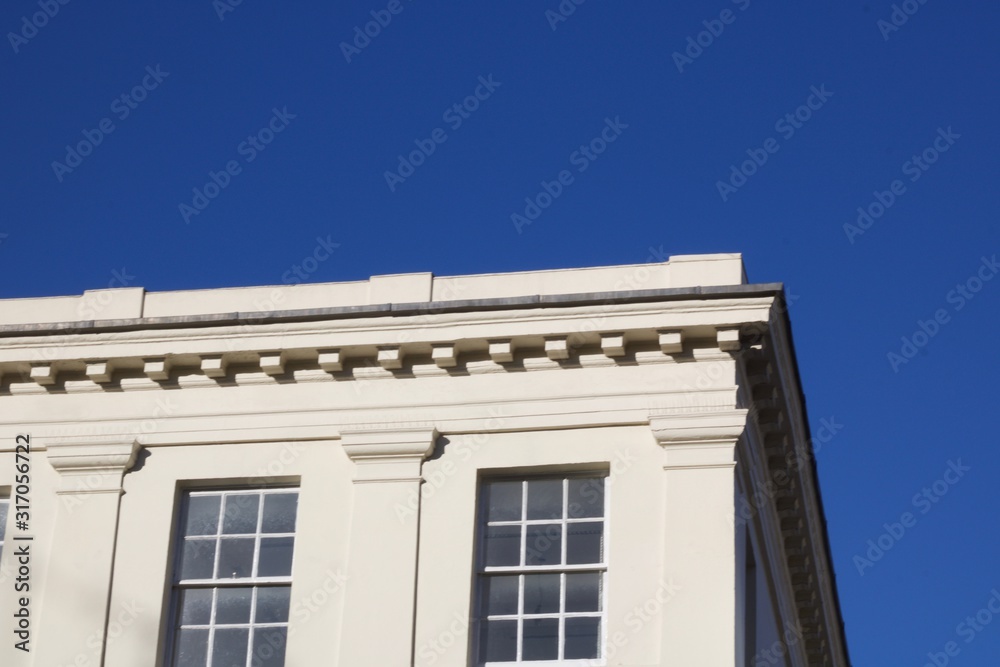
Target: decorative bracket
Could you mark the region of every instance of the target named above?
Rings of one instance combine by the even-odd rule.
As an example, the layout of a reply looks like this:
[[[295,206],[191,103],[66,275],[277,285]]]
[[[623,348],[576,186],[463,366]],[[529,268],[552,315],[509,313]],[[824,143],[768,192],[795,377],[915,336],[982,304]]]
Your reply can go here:
[[[735,444],[746,429],[748,410],[744,409],[670,415],[650,416],[650,427],[658,443],[663,446],[666,454],[665,468],[702,468],[735,466]]]
[[[134,465],[140,446],[133,434],[90,437],[55,437],[46,441],[47,455],[50,464],[60,475],[58,494],[121,493],[124,474]]]
[[[420,481],[422,462],[433,450],[439,432],[433,427],[408,429],[384,429],[378,428],[345,430],[341,432],[341,441],[345,452],[356,465],[354,483],[372,482]]]

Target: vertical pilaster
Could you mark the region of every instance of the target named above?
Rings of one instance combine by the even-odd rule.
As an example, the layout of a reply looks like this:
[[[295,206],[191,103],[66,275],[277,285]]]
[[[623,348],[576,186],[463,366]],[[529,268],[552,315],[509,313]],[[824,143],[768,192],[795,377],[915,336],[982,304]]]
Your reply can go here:
[[[666,496],[665,554],[664,577],[677,583],[680,592],[664,607],[661,664],[736,665],[736,530],[732,519],[735,507],[735,458],[736,444],[746,425],[747,410],[723,411],[652,417],[650,421],[654,436],[663,447]]]
[[[135,462],[139,447],[133,435],[77,438],[53,438],[46,442],[48,461],[59,474],[58,499],[51,549],[57,557],[52,561],[55,566],[47,574],[47,601],[40,620],[35,665],[76,665],[78,656],[94,656],[94,638],[104,638],[106,632],[123,476]],[[97,664],[103,665],[104,648],[102,643]]]
[[[432,428],[417,429],[342,431],[341,437],[344,450],[355,463],[353,499],[345,596],[346,610],[339,646],[340,665],[390,665],[403,667],[412,664],[415,612],[421,470],[423,460],[433,449],[438,433]]]

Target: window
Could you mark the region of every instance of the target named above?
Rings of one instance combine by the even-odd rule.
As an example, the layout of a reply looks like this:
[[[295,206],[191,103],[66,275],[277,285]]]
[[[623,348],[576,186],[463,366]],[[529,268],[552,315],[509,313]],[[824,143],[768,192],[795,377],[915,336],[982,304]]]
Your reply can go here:
[[[267,490],[193,491],[184,495],[174,578],[174,604],[175,614],[171,666],[176,667],[283,667],[290,602],[291,571],[298,498],[297,489],[276,488]]]
[[[10,502],[9,498],[0,497],[0,557],[2,557],[5,535],[5,530],[7,521]]]
[[[744,627],[743,631],[745,648],[745,663],[747,667],[754,667],[759,661],[757,656],[756,641],[757,626],[756,622],[757,604],[757,571],[753,546],[750,530],[745,529],[745,561],[744,584]]]
[[[548,661],[553,664],[583,663],[604,657],[606,559],[605,555],[606,503],[604,476],[565,476],[556,478],[500,479],[484,481],[481,488],[477,596],[477,664],[486,665]]]

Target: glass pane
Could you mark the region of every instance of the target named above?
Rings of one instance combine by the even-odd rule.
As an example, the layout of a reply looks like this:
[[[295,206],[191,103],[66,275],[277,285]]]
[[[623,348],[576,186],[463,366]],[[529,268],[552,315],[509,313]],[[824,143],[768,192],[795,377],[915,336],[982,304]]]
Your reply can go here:
[[[179,572],[179,580],[198,579],[211,579],[213,571],[215,557],[216,543],[215,539],[197,539],[195,540],[185,540],[183,547]]]
[[[248,587],[238,588],[219,588],[217,593],[216,612],[216,624],[221,625],[250,623],[250,612],[252,601],[253,589]]]
[[[258,588],[255,621],[257,623],[279,623],[288,622],[290,602],[290,587],[286,586],[279,587],[264,587]]]
[[[224,579],[247,577],[252,576],[252,569],[254,550],[254,538],[237,538],[235,539],[225,539],[220,541],[220,552],[217,578]]]
[[[562,480],[538,480],[527,482],[527,519],[562,519],[563,484]]]
[[[258,568],[258,577],[287,576],[291,574],[292,560],[294,544],[294,537],[282,537],[280,538],[261,538],[260,557]]]
[[[602,573],[566,573],[566,612],[577,612],[600,611],[601,596],[600,595]]]
[[[487,566],[515,566],[520,564],[520,548],[521,526],[493,526],[486,528],[485,545]]]
[[[567,564],[580,564],[601,563],[603,558],[603,522],[585,522],[568,524],[567,529]]]
[[[287,642],[287,628],[256,628],[254,632],[253,653],[251,660],[252,667],[283,667],[285,663],[285,650]]]
[[[524,577],[524,614],[558,613],[560,605],[560,574],[529,574]]]
[[[562,527],[558,524],[541,524],[527,527],[525,565],[556,565],[561,563],[561,557]]]
[[[182,629],[178,631],[173,660],[174,667],[205,667],[207,660],[208,630],[194,629]]]
[[[604,517],[604,478],[590,478],[588,479],[569,479],[568,484],[568,517],[575,518]]]
[[[186,521],[184,531],[184,536],[217,534],[220,503],[221,498],[217,495],[210,496],[189,496]]]
[[[484,615],[513,615],[517,613],[519,576],[515,575],[510,576],[490,576],[484,577],[482,594]]]
[[[491,522],[496,521],[516,521],[521,519],[522,497],[522,481],[506,481],[504,482],[490,482],[485,485],[485,497],[488,510],[486,519]]]
[[[599,642],[600,618],[566,618],[565,623],[565,659],[591,659],[599,657]]]
[[[9,503],[8,501],[0,501],[0,541],[2,541],[4,537],[7,518],[8,515]]]
[[[181,592],[180,602],[181,616],[180,625],[209,625],[211,616],[212,589],[188,589]]]
[[[215,629],[212,656],[212,667],[245,667],[247,658],[249,635],[249,629]]]
[[[298,494],[291,493],[287,494],[265,494],[262,527],[262,533],[290,533],[294,532],[297,510]]]
[[[484,621],[480,636],[480,660],[486,662],[507,662],[516,660],[517,644],[517,620],[502,620],[500,621]]]
[[[558,658],[558,619],[524,619],[523,626],[522,660],[526,661],[533,660],[554,660]]]
[[[257,523],[260,494],[240,494],[226,496],[223,514],[223,534],[252,534],[257,532]]]

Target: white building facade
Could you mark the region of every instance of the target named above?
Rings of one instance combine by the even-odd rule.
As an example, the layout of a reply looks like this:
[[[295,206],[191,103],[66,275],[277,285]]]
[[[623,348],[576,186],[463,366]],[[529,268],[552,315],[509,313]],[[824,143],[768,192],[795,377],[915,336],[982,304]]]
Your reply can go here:
[[[810,439],[781,284],[747,284],[740,255],[698,255],[641,265],[469,276],[391,275],[358,282],[153,293],[135,288],[90,291],[76,297],[0,300],[0,526],[0,618],[6,619],[0,664],[18,667],[138,667],[618,665],[780,666],[848,665]]]

